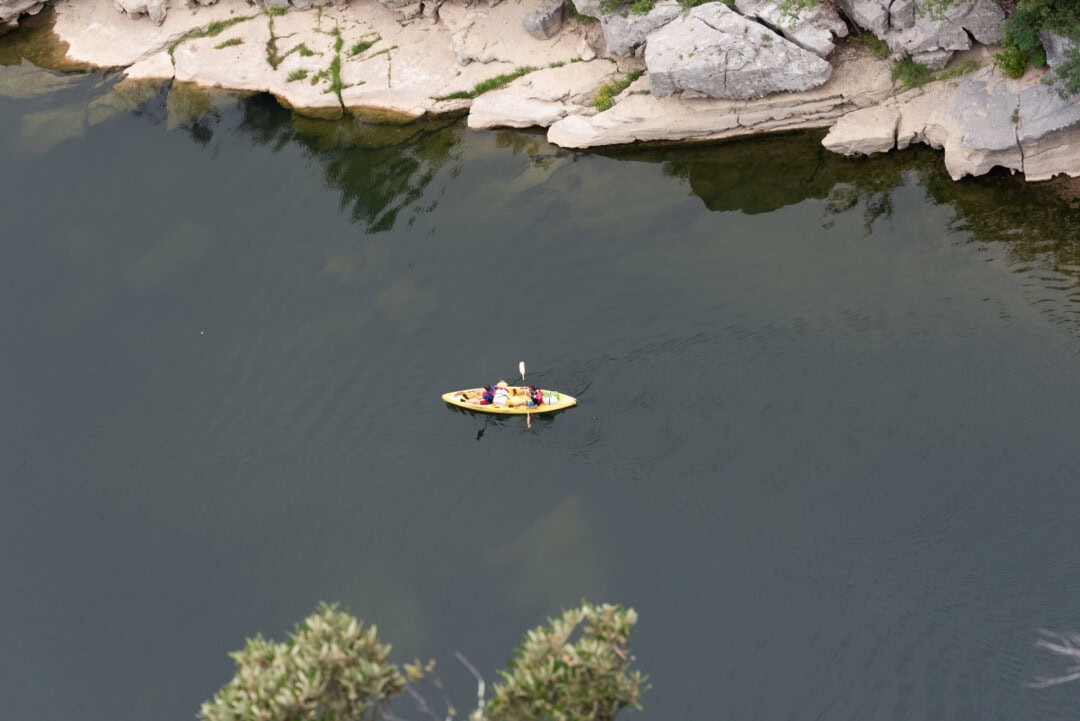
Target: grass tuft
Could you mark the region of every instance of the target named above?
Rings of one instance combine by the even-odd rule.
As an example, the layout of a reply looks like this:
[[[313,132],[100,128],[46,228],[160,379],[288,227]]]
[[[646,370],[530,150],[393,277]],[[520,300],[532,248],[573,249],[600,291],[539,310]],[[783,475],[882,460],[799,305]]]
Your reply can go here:
[[[377,36],[371,40],[362,40],[356,43],[350,48],[349,53],[350,56],[356,56],[370,49],[373,45],[381,40],[381,36]]]
[[[978,64],[974,59],[969,59],[955,65],[951,68],[947,68],[939,72],[937,76],[938,80],[945,80],[959,77],[967,75],[978,69]]]
[[[445,96],[436,97],[435,100],[440,101],[454,99],[472,99],[482,94],[504,86],[517,79],[538,69],[532,66],[520,66],[510,73],[502,74],[477,83],[470,91],[458,91]]]
[[[308,71],[303,69],[298,69],[289,73],[287,77],[287,82],[292,82],[301,80],[305,79],[308,75]]]
[[[931,79],[931,70],[925,65],[914,61],[910,58],[905,58],[893,65],[891,73],[893,80],[899,81],[902,87],[909,88],[922,86]]]
[[[214,49],[222,49],[243,44],[244,40],[238,37],[226,40],[216,45]]]
[[[874,56],[880,59],[885,59],[890,55],[891,51],[887,43],[883,40],[871,32],[863,32],[853,36],[852,41],[869,49]]]
[[[614,106],[614,99],[635,81],[642,76],[643,70],[636,70],[629,73],[624,77],[610,83],[606,83],[598,88],[594,100],[594,106],[598,110],[602,112],[607,110]]]
[[[172,42],[167,49],[170,56],[174,54],[175,49],[181,44],[189,40],[207,37],[213,37],[220,34],[230,27],[237,24],[254,18],[256,16],[238,16],[226,20],[213,22],[204,27],[191,30],[183,34]]]

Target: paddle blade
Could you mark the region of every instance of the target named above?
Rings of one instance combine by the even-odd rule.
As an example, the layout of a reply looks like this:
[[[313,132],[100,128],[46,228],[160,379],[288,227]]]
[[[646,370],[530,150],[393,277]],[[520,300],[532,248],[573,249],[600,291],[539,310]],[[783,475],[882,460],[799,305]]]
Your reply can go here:
[[[520,360],[519,365],[519,370],[522,380],[524,380],[525,376],[525,362]]]

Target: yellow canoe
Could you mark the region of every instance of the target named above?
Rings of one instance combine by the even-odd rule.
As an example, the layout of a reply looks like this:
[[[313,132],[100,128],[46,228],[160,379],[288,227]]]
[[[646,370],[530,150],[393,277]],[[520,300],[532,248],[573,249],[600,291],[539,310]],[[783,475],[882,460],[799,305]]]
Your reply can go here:
[[[497,407],[493,405],[481,405],[467,402],[468,395],[482,391],[481,387],[451,392],[442,395],[442,400],[450,405],[470,411],[485,413],[513,415],[537,414],[555,412],[569,408],[577,404],[577,399],[569,395],[547,390],[542,390],[545,395],[555,393],[559,399],[553,403],[545,403],[538,406],[528,407],[524,406],[514,407]],[[527,388],[520,386],[511,386],[509,389],[512,394],[524,394]]]

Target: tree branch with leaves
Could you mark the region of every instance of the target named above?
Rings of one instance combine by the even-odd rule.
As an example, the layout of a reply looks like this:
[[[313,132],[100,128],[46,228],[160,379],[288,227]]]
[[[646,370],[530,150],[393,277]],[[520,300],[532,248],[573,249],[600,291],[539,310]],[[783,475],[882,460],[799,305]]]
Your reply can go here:
[[[415,686],[424,680],[434,686],[445,707],[445,721],[457,715],[432,663],[404,663],[404,672],[388,658],[391,647],[378,638],[376,626],[368,626],[335,605],[321,604],[317,612],[302,621],[284,643],[273,643],[258,636],[247,640],[244,649],[229,654],[237,666],[234,677],[201,707],[198,717],[203,721],[400,721],[389,708],[394,699],[404,693],[411,697],[418,711],[434,721],[443,721]],[[608,604],[596,606],[586,603],[527,633],[523,644],[515,651],[508,669],[500,671],[490,703],[485,703],[484,677],[459,653],[458,657],[478,681],[478,706],[470,715],[470,721],[612,721],[623,708],[637,706],[646,681],[640,672],[630,669],[629,631],[638,619],[635,610]]]

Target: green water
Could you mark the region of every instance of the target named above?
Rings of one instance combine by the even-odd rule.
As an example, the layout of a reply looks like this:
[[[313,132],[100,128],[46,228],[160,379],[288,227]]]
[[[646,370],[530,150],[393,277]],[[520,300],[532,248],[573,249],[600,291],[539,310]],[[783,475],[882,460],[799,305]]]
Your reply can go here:
[[[699,147],[571,154],[528,132],[471,133],[453,119],[393,128],[297,119],[267,99],[122,85],[111,74],[56,75],[5,55],[0,73],[0,194],[5,212],[0,255],[0,477],[5,501],[0,505],[0,694],[12,719],[187,719],[232,673],[226,654],[256,632],[279,639],[321,600],[338,601],[379,626],[400,660],[435,656],[460,709],[470,707],[475,683],[452,659],[459,649],[491,680],[525,629],[584,597],[632,604],[642,614],[633,649],[653,684],[636,719],[1063,719],[1076,710],[1080,685],[1035,690],[1026,683],[1065,667],[1033,646],[1037,628],[1080,630],[1075,423],[1079,399],[1075,212],[1065,194],[1002,174],[953,184],[931,150],[852,161],[827,154],[811,134]],[[453,412],[438,400],[442,391],[512,377],[524,358],[529,380],[579,396],[581,406],[549,420],[487,419]]]

